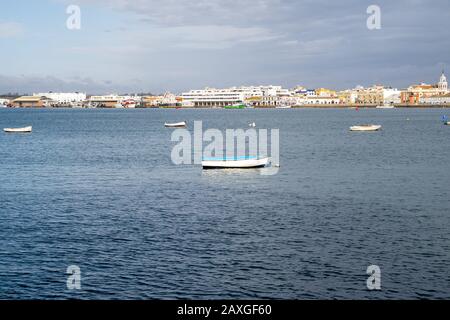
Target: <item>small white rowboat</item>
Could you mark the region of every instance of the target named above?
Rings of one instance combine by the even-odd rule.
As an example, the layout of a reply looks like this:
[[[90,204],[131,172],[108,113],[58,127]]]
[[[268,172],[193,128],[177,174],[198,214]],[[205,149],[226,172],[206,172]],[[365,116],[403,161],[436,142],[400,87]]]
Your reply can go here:
[[[18,128],[6,128],[5,127],[4,132],[9,133],[31,133],[32,131],[32,126],[28,126],[30,127]]]
[[[449,125],[450,127],[450,121],[446,122],[444,122],[444,125]]]
[[[293,106],[286,105],[284,106],[277,106],[276,109],[291,109],[292,107]]]
[[[354,126],[350,127],[350,130],[353,131],[377,131],[381,129],[383,127],[380,125],[357,125],[359,126]]]
[[[395,106],[393,105],[379,105],[381,106],[377,106],[376,109],[395,109]]]
[[[187,122],[183,121],[185,122],[171,123],[165,123],[165,127],[170,128],[182,128],[187,126]]]
[[[240,158],[207,158],[203,159],[202,164],[203,169],[224,169],[229,168],[240,169],[261,168],[266,166],[269,162],[269,158],[265,158],[259,159],[255,157],[254,158],[250,157],[242,157]]]

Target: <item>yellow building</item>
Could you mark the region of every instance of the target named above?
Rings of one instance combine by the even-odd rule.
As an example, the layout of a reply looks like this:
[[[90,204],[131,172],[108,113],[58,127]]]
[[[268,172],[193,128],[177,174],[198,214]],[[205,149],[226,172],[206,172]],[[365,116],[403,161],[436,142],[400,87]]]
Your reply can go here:
[[[244,100],[244,103],[253,106],[260,106],[262,104],[262,100],[263,100],[261,96],[252,96],[254,97],[249,97]]]
[[[369,105],[383,105],[384,103],[384,87],[380,85],[376,85],[369,88],[361,88],[356,90],[357,97],[356,98],[356,103],[358,104]]]
[[[338,93],[338,97],[341,104],[350,105],[355,104],[357,99],[357,93],[352,90],[344,90],[346,91],[341,91]]]
[[[334,90],[324,88],[320,88],[315,90],[317,96],[322,97],[335,97],[337,96],[337,92]]]
[[[142,98],[142,107],[147,108],[157,108],[160,104],[162,102],[163,98],[162,96],[145,96],[143,97]]]
[[[12,103],[13,107],[34,108],[38,108],[47,107],[51,106],[53,101],[50,99],[46,97],[36,96],[22,96],[12,101]]]

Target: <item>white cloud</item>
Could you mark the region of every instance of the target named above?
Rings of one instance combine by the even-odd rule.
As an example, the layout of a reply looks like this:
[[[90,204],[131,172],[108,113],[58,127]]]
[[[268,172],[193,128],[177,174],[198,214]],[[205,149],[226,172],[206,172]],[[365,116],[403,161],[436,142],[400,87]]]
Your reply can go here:
[[[81,5],[101,4],[122,11],[128,11],[133,12],[150,22],[162,25],[170,26],[181,25],[185,26],[189,25],[234,24],[244,24],[249,20],[264,20],[274,13],[276,9],[280,7],[282,0],[229,0],[225,1],[221,0],[163,0],[78,0]]]

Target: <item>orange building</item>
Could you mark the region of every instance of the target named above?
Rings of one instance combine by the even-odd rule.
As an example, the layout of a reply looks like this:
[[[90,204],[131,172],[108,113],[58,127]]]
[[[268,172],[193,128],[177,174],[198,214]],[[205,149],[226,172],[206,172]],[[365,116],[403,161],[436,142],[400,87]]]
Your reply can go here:
[[[421,99],[434,97],[435,96],[444,95],[448,93],[448,85],[447,80],[443,72],[438,83],[439,84],[434,85],[424,84],[410,86],[407,90],[401,93],[401,102],[407,104],[420,104]]]

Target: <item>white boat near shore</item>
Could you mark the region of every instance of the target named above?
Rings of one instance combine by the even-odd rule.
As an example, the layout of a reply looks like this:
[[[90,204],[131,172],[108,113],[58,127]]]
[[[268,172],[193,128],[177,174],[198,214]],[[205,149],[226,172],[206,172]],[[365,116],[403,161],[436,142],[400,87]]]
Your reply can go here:
[[[381,129],[383,127],[380,125],[372,125],[368,124],[370,125],[362,125],[354,126],[350,127],[350,131],[377,131]]]
[[[165,123],[165,127],[170,128],[183,128],[187,126],[187,122],[185,121],[181,122],[175,123]]]
[[[395,109],[395,106],[393,105],[379,105],[381,106],[377,106],[376,109]]]
[[[285,105],[283,106],[277,106],[276,109],[291,109],[292,107],[293,106]]]
[[[260,159],[256,157],[239,157],[237,158],[204,158],[202,161],[202,165],[203,169],[241,169],[260,168],[265,167],[269,162],[269,158],[262,158]]]
[[[29,127],[17,128],[4,128],[4,132],[9,133],[31,133],[32,131],[32,126],[27,126]]]

